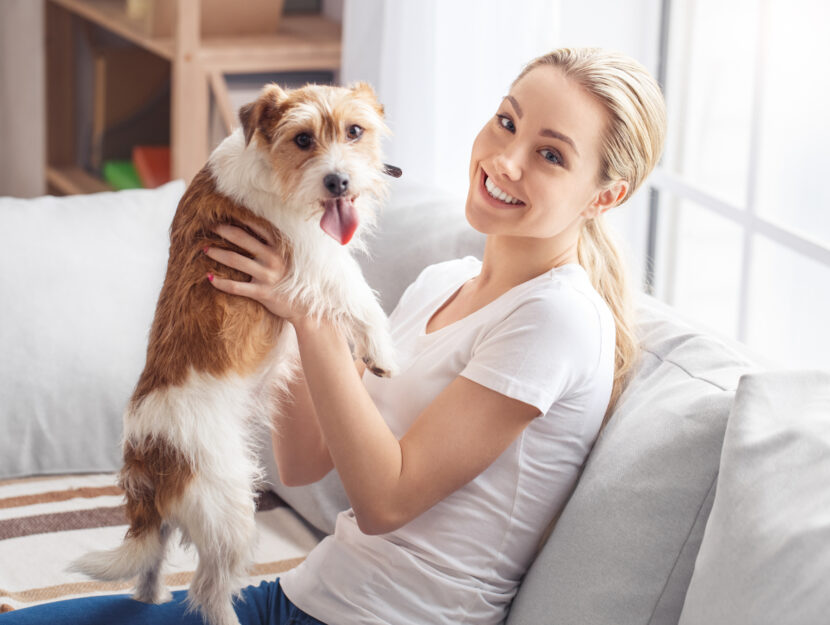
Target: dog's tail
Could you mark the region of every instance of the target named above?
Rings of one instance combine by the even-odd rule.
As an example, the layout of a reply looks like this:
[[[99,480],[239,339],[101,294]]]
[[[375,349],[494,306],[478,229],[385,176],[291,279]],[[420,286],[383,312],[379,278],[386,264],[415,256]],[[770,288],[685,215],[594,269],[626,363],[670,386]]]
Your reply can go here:
[[[124,581],[129,580],[143,573],[156,569],[164,557],[164,548],[165,540],[161,537],[167,528],[163,527],[159,530],[146,532],[138,536],[128,535],[119,547],[109,550],[91,552],[72,562],[69,566],[69,571],[81,573],[100,581]]]

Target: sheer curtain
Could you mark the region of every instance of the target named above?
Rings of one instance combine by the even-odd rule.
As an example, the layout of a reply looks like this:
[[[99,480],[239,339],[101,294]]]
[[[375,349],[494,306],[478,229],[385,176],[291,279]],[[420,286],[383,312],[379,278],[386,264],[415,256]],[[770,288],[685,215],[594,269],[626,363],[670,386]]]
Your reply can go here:
[[[341,83],[366,80],[374,86],[386,111],[387,121],[394,134],[384,149],[389,162],[401,167],[408,179],[429,183],[459,194],[466,194],[470,152],[474,138],[483,125],[494,113],[501,99],[508,91],[511,82],[527,61],[553,48],[559,39],[560,0],[393,0],[346,0],[343,11],[343,56]]]

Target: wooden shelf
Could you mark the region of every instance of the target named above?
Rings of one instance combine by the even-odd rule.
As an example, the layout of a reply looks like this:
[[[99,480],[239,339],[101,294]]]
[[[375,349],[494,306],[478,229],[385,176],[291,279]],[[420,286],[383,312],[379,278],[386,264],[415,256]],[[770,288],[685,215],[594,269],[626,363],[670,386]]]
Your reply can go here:
[[[178,14],[184,18],[175,27],[173,37],[150,37],[134,22],[127,17],[125,0],[47,0],[47,106],[49,146],[47,183],[58,189],[67,189],[68,193],[105,190],[106,184],[88,175],[82,176],[72,162],[76,137],[71,99],[74,92],[74,41],[70,26],[75,18],[97,25],[162,58],[171,62],[171,134],[172,176],[189,181],[203,165],[209,153],[207,123],[211,92],[227,126],[235,122],[235,112],[231,110],[225,75],[235,74],[320,70],[338,72],[341,60],[341,24],[318,15],[291,15],[282,17],[278,32],[271,35],[253,35],[226,37],[201,37],[198,31],[200,0],[167,0],[179,3]]]
[[[341,54],[340,27],[338,23],[317,15],[290,15],[282,17],[278,33],[271,35],[263,35],[228,37],[207,37],[201,39],[198,51],[199,60],[209,69],[214,69],[223,73],[250,73],[264,71],[298,71],[312,69],[339,69]],[[176,46],[173,38],[156,38],[147,36],[136,24],[127,17],[123,0],[50,0],[55,4],[164,58],[172,61],[175,57]]]
[[[118,0],[51,0],[53,4],[63,7],[67,11],[118,35],[133,43],[157,54],[169,60],[173,59],[174,49],[174,43],[172,38],[158,39],[146,37],[126,15],[125,2]]]
[[[339,70],[341,57],[340,24],[319,16],[284,16],[280,24],[280,31],[274,35],[255,35],[243,37],[206,38],[201,41],[199,54],[201,62],[206,68],[223,73],[247,73],[276,71]]]
[[[112,191],[112,188],[104,181],[88,173],[84,170],[78,167],[47,167],[47,188],[51,191],[67,195],[83,193],[92,193],[106,191]]]

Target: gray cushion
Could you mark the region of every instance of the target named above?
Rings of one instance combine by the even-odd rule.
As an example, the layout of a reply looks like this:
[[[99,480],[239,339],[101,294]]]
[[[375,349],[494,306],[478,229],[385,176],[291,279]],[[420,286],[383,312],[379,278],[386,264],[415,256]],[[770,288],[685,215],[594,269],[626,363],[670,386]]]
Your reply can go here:
[[[643,295],[638,304],[638,328],[645,351],[637,373],[625,391],[612,418],[595,445],[579,483],[550,536],[524,580],[507,619],[507,625],[534,625],[588,623],[595,625],[676,625],[712,499],[726,420],[740,376],[756,366],[743,351],[679,322],[674,311]]]
[[[813,625],[830,620],[830,595],[827,585],[830,574],[830,394],[830,373],[790,371],[747,375],[741,380],[725,436],[716,493],[680,620],[681,625]]]

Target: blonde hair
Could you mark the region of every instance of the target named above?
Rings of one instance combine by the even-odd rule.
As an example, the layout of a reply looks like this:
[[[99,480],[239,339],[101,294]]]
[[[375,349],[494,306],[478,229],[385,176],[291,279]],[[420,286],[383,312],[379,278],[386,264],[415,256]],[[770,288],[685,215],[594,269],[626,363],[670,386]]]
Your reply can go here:
[[[621,204],[629,198],[653,169],[662,153],[666,124],[665,103],[659,86],[643,66],[625,55],[596,48],[562,48],[537,58],[530,62],[515,80],[514,85],[533,69],[542,66],[556,67],[604,105],[608,113],[608,123],[603,136],[598,177],[598,186],[605,187],[616,181],[625,180],[629,186],[627,192],[616,204]],[[614,317],[616,328],[615,368],[611,396],[603,424],[607,422],[639,358],[640,351],[634,328],[632,297],[623,259],[601,214],[585,222],[578,242],[578,259],[589,275],[593,285],[607,303]]]

